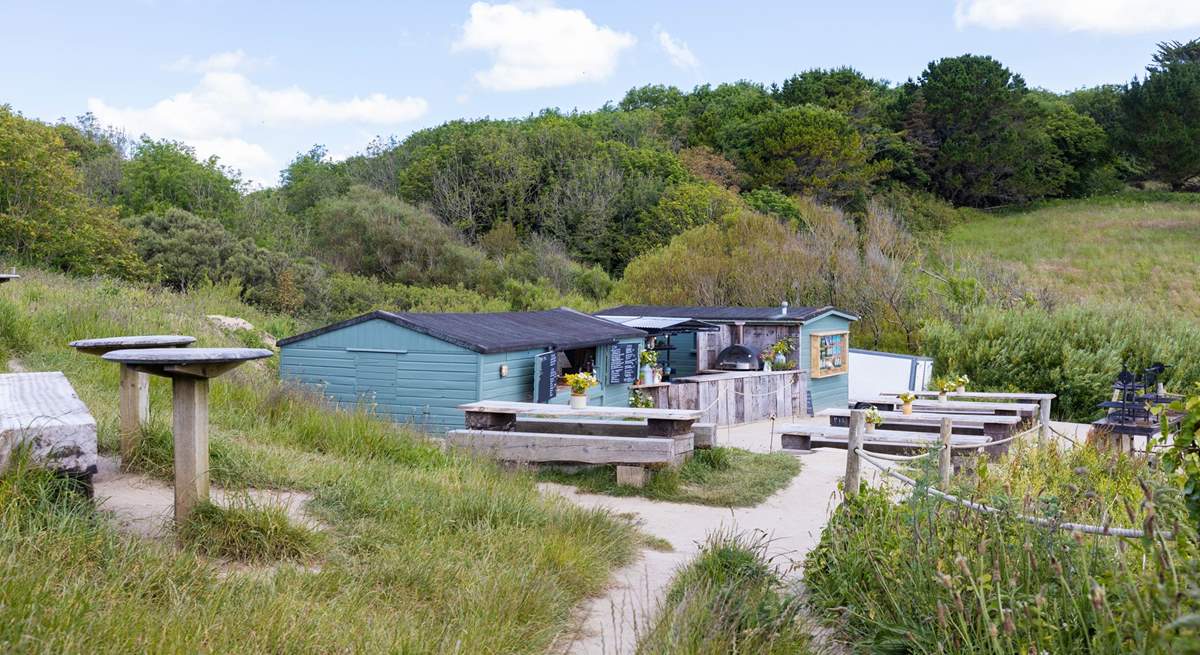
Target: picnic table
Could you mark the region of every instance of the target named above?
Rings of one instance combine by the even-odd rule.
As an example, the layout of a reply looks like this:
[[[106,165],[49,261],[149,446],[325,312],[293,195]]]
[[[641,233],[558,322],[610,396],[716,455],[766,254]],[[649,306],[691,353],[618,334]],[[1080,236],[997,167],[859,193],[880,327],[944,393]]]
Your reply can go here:
[[[695,423],[703,414],[698,410],[636,408],[595,406],[575,409],[565,405],[501,401],[479,401],[458,406],[465,414],[465,429],[450,431],[446,436],[450,445],[507,461],[546,463],[561,462],[617,465],[618,483],[644,485],[647,466],[674,466],[685,460],[693,451]]]
[[[14,272],[12,273],[8,273],[0,274],[0,284],[14,280],[18,279],[22,277]]]
[[[135,370],[126,364],[121,364],[119,388],[119,430],[121,441],[121,466],[127,467],[132,458],[141,429],[147,424],[149,416],[149,375]],[[73,341],[67,344],[79,352],[101,356],[113,350],[187,347],[196,341],[195,337],[182,335],[141,335],[85,339]]]
[[[983,435],[995,440],[1003,438],[1014,432],[1024,420],[1021,416],[1009,416],[990,414],[962,414],[925,412],[909,414],[893,411],[878,411],[883,421],[879,427],[883,429],[895,429],[913,432],[939,432],[942,418],[950,418],[954,431],[966,435]],[[829,425],[837,427],[848,427],[851,414],[850,409],[828,409],[820,411],[816,416],[829,416]]]
[[[273,352],[266,349],[238,348],[152,348],[115,350],[104,354],[103,359],[125,365],[136,371],[169,378],[172,382],[173,404],[172,428],[174,447],[174,515],[177,524],[183,524],[196,506],[209,499],[208,404],[209,379],[223,374],[246,362],[272,356]]]
[[[850,428],[808,424],[784,425],[780,428],[782,449],[791,450],[807,450],[824,447],[846,449],[848,444]],[[877,429],[863,435],[863,448],[868,451],[897,454],[910,454],[940,444],[941,434],[922,432]],[[952,433],[950,439],[951,445],[966,450],[973,448],[986,448],[991,439],[987,436]]]
[[[922,412],[953,414],[985,414],[1019,416],[1026,418],[1031,418],[1037,415],[1040,409],[1039,404],[1015,402],[983,402],[952,400],[943,401],[918,398],[913,403],[913,409]],[[894,411],[900,408],[902,404],[898,397],[882,395],[873,397],[851,398],[850,405],[868,404],[879,410]]]
[[[1039,438],[1043,440],[1049,437],[1052,401],[1056,398],[1056,394],[1050,393],[1024,392],[992,392],[970,391],[959,392],[955,391],[946,394],[948,400],[965,400],[972,399],[981,401],[1004,402],[1012,402],[1038,405],[1038,419],[1040,426]],[[887,396],[897,396],[901,393],[910,393],[921,399],[936,398],[940,395],[938,391],[902,391],[900,392],[887,392],[880,395]]]

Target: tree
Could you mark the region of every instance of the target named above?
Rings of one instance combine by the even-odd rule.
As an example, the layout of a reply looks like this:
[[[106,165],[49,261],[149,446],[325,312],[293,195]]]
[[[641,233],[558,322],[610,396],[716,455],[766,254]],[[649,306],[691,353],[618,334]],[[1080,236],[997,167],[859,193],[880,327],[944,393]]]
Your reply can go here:
[[[216,219],[196,215],[182,209],[171,207],[159,212],[151,212],[127,219],[126,223],[137,230],[136,243],[139,255],[156,273],[164,284],[177,289],[186,289],[202,282],[227,280],[233,277],[225,266],[238,243]]]
[[[344,167],[329,159],[324,146],[314,145],[308,152],[299,154],[281,174],[281,187],[289,213],[298,214],[310,208],[323,198],[342,194],[349,188],[350,182]]]
[[[864,145],[862,137],[845,115],[833,110],[808,105],[774,110],[756,116],[742,125],[730,140],[737,161],[750,178],[750,187],[769,186],[788,192],[833,199],[848,197],[867,188],[887,168],[886,164],[869,162],[871,154]]]
[[[215,156],[199,162],[192,148],[180,142],[144,138],[135,146],[132,158],[125,164],[120,187],[122,210],[125,215],[135,215],[164,210],[173,206],[195,214],[224,220],[233,215],[240,203],[241,182],[236,172],[222,166]]]
[[[794,106],[808,104],[835,110],[848,115],[857,120],[863,120],[879,109],[888,93],[888,85],[867,78],[853,68],[845,67],[828,70],[814,69],[794,75],[778,87],[772,87],[772,95],[781,105]]]
[[[1161,44],[1145,79],[1131,81],[1122,100],[1125,121],[1122,136],[1122,146],[1137,157],[1149,177],[1168,183],[1175,189],[1181,189],[1188,180],[1200,174],[1200,56],[1200,40],[1182,44]]]
[[[1055,153],[1047,135],[1031,127],[1028,107],[1023,100],[1027,92],[1024,81],[990,56],[963,55],[930,63],[915,85],[908,86],[907,92],[914,95],[905,104],[912,111],[920,109],[923,125],[912,112],[908,127],[922,140],[919,145],[931,149],[927,173],[934,191],[956,204],[985,206],[1016,202],[1052,194],[1060,190],[1053,180],[1042,176]]]
[[[0,105],[0,250],[62,270],[84,275],[107,274],[136,279],[144,277],[148,271],[132,249],[130,232],[121,225],[112,209],[96,205],[80,192],[81,179],[73,164],[76,158],[55,129],[37,121],[26,119],[6,105]]]

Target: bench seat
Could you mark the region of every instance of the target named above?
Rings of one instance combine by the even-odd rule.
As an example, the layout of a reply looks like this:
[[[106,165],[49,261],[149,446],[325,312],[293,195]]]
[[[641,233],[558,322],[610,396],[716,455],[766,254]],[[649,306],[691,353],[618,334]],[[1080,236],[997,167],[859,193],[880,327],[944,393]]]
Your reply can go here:
[[[33,461],[48,468],[88,482],[97,469],[97,423],[62,372],[31,372],[26,373],[0,374],[0,472],[9,467],[15,448],[28,444]]]

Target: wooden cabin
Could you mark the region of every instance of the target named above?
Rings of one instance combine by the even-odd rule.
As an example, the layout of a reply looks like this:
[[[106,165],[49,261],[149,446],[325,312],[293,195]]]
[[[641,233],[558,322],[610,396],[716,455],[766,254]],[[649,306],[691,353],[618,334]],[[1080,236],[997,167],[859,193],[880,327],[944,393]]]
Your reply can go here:
[[[492,313],[399,313],[376,311],[279,341],[281,378],[317,388],[327,397],[346,406],[366,402],[378,413],[396,421],[436,431],[463,428],[464,416],[458,405],[484,400],[566,403],[570,393],[561,383],[564,373],[594,371],[601,384],[589,391],[589,405],[628,406],[630,385],[636,381],[638,360],[646,332],[565,308],[544,311]]]

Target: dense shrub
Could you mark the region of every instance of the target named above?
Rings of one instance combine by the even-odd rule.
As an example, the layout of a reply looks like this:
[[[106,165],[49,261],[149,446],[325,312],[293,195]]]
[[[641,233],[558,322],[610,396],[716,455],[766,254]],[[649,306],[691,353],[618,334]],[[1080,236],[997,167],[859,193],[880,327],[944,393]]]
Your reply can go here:
[[[221,165],[215,156],[203,161],[197,159],[194,149],[180,142],[144,138],[134,147],[133,156],[125,163],[120,184],[120,199],[123,215],[135,215],[172,208],[178,208],[200,215],[225,220],[237,211],[241,198],[241,181],[237,172]]]
[[[914,473],[919,485],[897,494],[887,489],[867,489],[840,505],[805,563],[805,584],[816,610],[835,616],[843,638],[870,652],[951,653],[1103,653],[1107,654],[1196,652],[1200,642],[1193,617],[1200,606],[1193,590],[1200,581],[1196,535],[1178,491],[1140,457],[1115,456],[1084,447],[1061,452],[1056,444],[1036,448],[1018,443],[1003,460],[981,464],[977,476],[957,475],[949,491],[1000,508],[998,515],[976,512],[928,495],[923,491],[937,475],[932,465]],[[1020,522],[1014,514],[1032,515],[1054,520],[1126,527],[1148,531],[1147,539],[1131,539],[1075,534]]]
[[[968,313],[957,323],[938,319],[927,324],[923,331],[924,351],[935,360],[939,373],[951,371],[967,374],[979,389],[1049,392],[1056,393],[1055,416],[1064,420],[1089,421],[1099,416],[1095,405],[1111,395],[1111,385],[1123,364],[1136,371],[1158,361],[1170,365],[1163,378],[1170,387],[1181,391],[1200,379],[1200,358],[1195,347],[1200,341],[1200,328],[1188,322],[1165,320],[1135,308],[1068,307],[1052,310],[1031,307],[1008,309],[985,307]]]

